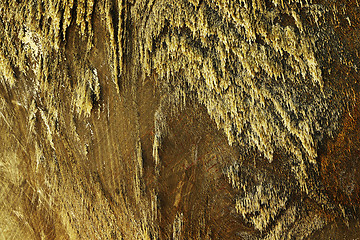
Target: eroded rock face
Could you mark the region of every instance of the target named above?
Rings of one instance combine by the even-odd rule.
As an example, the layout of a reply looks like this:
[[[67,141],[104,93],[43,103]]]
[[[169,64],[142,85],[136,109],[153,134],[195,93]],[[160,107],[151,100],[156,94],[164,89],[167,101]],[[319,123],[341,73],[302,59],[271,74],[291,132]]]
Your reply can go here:
[[[359,222],[360,182],[359,94],[360,8],[357,1],[239,0],[235,1],[146,0],[128,1],[106,0],[12,1],[0,2],[0,42],[1,156],[0,160],[1,184],[0,228],[4,238],[55,239],[278,239],[352,239],[360,234]]]

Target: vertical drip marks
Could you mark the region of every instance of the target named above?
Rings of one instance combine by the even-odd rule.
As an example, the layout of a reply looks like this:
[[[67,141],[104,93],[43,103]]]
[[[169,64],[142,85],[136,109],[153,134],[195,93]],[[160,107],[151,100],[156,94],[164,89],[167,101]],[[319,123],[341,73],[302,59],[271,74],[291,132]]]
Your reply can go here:
[[[118,25],[117,30],[118,50],[117,54],[118,58],[118,65],[120,77],[122,75],[124,58],[123,57],[126,44],[124,35],[126,32],[126,21],[125,17],[127,16],[127,6],[125,0],[121,0],[120,2],[121,4],[118,3],[117,8],[118,6]]]
[[[156,73],[158,85],[173,88],[179,86],[187,93],[191,91],[196,94],[200,103],[204,104],[219,128],[224,130],[230,143],[238,143],[241,147],[258,149],[271,163],[276,151],[283,151],[292,156],[287,160],[297,165],[296,158],[304,167],[308,163],[316,164],[318,142],[327,134],[334,131],[339,114],[338,102],[332,101],[332,90],[325,88],[321,69],[317,57],[316,42],[322,41],[314,31],[318,25],[308,25],[313,16],[308,9],[319,9],[308,1],[272,1],[268,5],[259,1],[232,1],[226,0],[221,2],[205,1],[200,2],[180,0],[165,4],[155,2],[146,7],[144,21],[139,31],[141,38],[139,45],[141,66],[145,75],[150,76],[152,71]],[[301,166],[301,185],[306,189],[304,182],[306,168]],[[332,108],[335,113],[330,116],[327,111]],[[329,34],[322,29],[317,29],[324,35]],[[156,139],[153,146],[158,145]]]
[[[92,18],[95,2],[94,0],[79,0],[77,1],[76,14],[76,23],[79,27],[80,29],[80,33],[84,38],[86,35],[87,41],[87,51],[90,51],[93,45],[92,40],[93,42],[93,35]]]
[[[237,164],[234,164],[224,171],[233,188],[240,190],[240,194],[236,200],[235,208],[238,213],[242,215],[245,220],[252,224],[254,228],[262,232],[266,230],[276,218],[280,216],[282,211],[287,208],[286,206],[289,200],[290,190],[287,188],[285,183],[269,177],[265,171],[261,171],[257,169],[249,167],[243,167]]]
[[[110,42],[110,55],[112,71],[113,76],[113,80],[116,85],[117,91],[120,92],[120,77],[122,74],[123,64],[124,42],[125,27],[126,9],[126,1],[117,1],[113,2],[107,1],[104,4],[104,8],[106,19],[106,27],[109,34]]]
[[[61,6],[59,1],[55,1],[47,4],[47,8],[45,8],[48,12],[47,22],[51,24],[48,25],[50,25],[47,32],[47,35],[53,39],[53,46],[55,50],[58,50],[60,46],[61,39],[60,38],[60,28],[62,19],[62,11]]]
[[[94,9],[93,10],[95,3],[95,1],[93,0],[88,0],[87,3],[87,7],[86,20],[88,27],[88,33],[89,35],[93,35],[92,24],[92,17]]]
[[[163,111],[163,107],[160,103],[160,105],[154,116],[154,127],[155,129],[153,147],[153,157],[155,161],[155,170],[157,174],[159,170],[160,159],[159,154],[159,149],[161,145],[162,138],[163,138],[166,132],[167,127],[166,123],[166,119]]]
[[[76,23],[80,28],[80,32],[83,36],[85,34],[86,26],[85,18],[86,10],[86,5],[85,0],[79,0],[77,1],[76,16]]]
[[[154,129],[153,152],[153,156],[155,163],[155,173],[159,175],[160,158],[159,154],[159,150],[161,146],[163,138],[168,134],[169,128],[168,130],[167,120],[168,116],[174,115],[180,111],[184,108],[186,103],[185,92],[178,86],[177,88],[170,92],[162,96],[160,102],[159,106],[154,115]]]
[[[174,220],[173,225],[173,240],[178,240],[182,239],[182,235],[183,221],[183,213],[177,213],[177,214]]]
[[[74,4],[73,0],[64,0],[62,3],[62,8],[64,9],[63,16],[62,33],[63,37],[63,41],[67,40],[66,39],[66,34],[67,30],[70,25],[72,17],[71,14],[71,12],[73,8]]]
[[[316,211],[310,212],[308,206],[304,207],[303,203],[304,199],[294,201],[294,194],[296,194],[291,187],[291,183],[284,179],[279,179],[270,174],[265,170],[261,170],[254,167],[247,166],[234,163],[225,169],[225,174],[233,188],[238,191],[235,206],[237,213],[241,214],[244,220],[252,225],[257,230],[261,233],[259,239],[267,240],[274,239],[301,239],[324,226],[326,219],[322,213]]]
[[[74,106],[76,106],[77,112],[80,114],[84,113],[85,116],[89,116],[92,110],[100,99],[100,84],[98,76],[96,69],[90,69],[86,66],[82,66],[80,63],[78,64],[83,67],[79,69],[80,75],[77,83],[78,85],[75,90]],[[80,69],[86,69],[81,71]]]
[[[87,49],[89,52],[92,47],[93,33],[92,20],[95,4],[95,0],[51,0],[36,1],[32,0],[24,0],[21,4],[14,1],[3,1],[0,3],[0,7],[3,11],[4,21],[11,22],[16,25],[15,27],[20,29],[25,27],[41,35],[41,40],[47,43],[43,45],[46,46],[51,50],[58,51],[62,42],[66,42],[67,30],[73,21],[79,28],[79,31],[83,38],[88,40]]]
[[[14,74],[14,72],[9,61],[7,60],[0,48],[0,80],[3,84],[7,84],[11,87],[13,87],[16,81]]]
[[[141,196],[143,180],[143,166],[142,149],[140,139],[139,139],[136,144],[135,155],[135,178],[134,183],[135,199],[137,203],[138,204],[141,200]]]

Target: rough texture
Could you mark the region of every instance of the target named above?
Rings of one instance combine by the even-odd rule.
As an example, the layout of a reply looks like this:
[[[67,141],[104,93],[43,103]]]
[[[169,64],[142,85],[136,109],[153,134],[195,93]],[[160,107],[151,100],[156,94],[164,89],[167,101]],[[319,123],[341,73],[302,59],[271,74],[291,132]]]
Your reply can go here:
[[[300,239],[352,239],[360,235],[360,134],[359,76],[360,60],[360,9],[358,1],[296,0],[152,0],[1,0],[0,8],[0,238],[7,239]]]

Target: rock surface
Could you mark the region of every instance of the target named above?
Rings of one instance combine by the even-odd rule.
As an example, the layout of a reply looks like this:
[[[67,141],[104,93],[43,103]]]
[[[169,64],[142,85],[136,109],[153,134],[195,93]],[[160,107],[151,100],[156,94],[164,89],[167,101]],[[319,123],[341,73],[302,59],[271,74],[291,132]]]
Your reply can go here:
[[[355,0],[107,0],[1,0],[0,8],[0,239],[357,239],[360,235],[360,84],[360,3]]]

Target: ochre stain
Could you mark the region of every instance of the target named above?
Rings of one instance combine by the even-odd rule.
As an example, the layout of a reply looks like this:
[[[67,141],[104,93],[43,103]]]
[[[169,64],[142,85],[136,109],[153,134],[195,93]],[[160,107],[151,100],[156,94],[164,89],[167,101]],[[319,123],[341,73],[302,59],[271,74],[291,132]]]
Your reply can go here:
[[[356,104],[351,111],[345,114],[343,126],[342,130],[334,140],[328,142],[327,147],[327,152],[320,156],[321,164],[320,172],[324,182],[326,190],[339,204],[348,205],[359,207],[360,199],[360,172],[357,168],[360,163],[360,137],[358,130],[360,127],[360,104],[357,99],[353,100]]]

